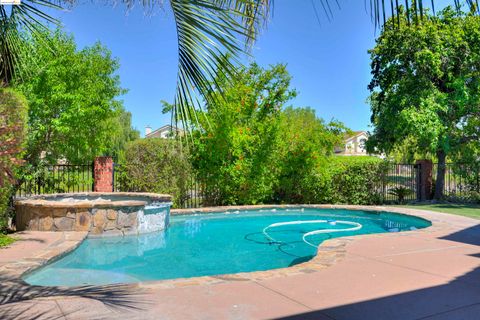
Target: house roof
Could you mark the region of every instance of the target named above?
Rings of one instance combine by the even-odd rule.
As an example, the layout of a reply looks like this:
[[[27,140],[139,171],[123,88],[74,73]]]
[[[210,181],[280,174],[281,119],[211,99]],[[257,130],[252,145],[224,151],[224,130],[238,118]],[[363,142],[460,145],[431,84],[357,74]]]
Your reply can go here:
[[[147,138],[155,135],[161,132],[167,131],[179,132],[179,133],[183,132],[183,130],[177,127],[170,125],[165,125],[153,131],[146,135],[144,136]]]
[[[350,140],[359,136],[363,134],[367,135],[367,132],[365,131],[354,131],[350,134],[346,134],[344,138],[346,142],[347,141]]]

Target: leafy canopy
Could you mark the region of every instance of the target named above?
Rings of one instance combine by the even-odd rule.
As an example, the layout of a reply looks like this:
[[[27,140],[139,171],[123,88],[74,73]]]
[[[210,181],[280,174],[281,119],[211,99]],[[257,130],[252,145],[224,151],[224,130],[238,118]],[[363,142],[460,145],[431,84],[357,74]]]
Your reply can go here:
[[[128,111],[124,110],[123,106],[120,105],[120,107],[117,111],[115,117],[111,118],[107,120],[105,126],[105,130],[108,132],[109,138],[107,142],[107,149],[104,154],[111,156],[118,161],[124,160],[126,146],[128,142],[135,141],[140,139],[140,132],[132,127],[132,114]]]
[[[41,38],[33,37],[29,40],[30,49],[35,57],[30,66],[28,75],[23,76],[17,83],[17,88],[26,96],[29,103],[28,139],[26,154],[26,159],[33,164],[39,161],[40,155],[45,154],[47,162],[53,163],[63,158],[72,163],[83,163],[92,160],[94,156],[100,155],[116,142],[112,138],[112,122],[124,112],[121,102],[117,98],[126,91],[120,87],[120,81],[116,72],[119,65],[108,50],[99,43],[92,46],[78,50],[72,37],[58,31],[51,35],[45,35]],[[42,42],[45,37],[49,38],[53,51]]]
[[[192,163],[204,185],[205,204],[250,204],[289,201],[301,202],[301,186],[321,158],[331,154],[335,145],[343,134],[343,127],[335,123],[326,124],[315,116],[313,110],[308,108],[302,109],[285,108],[285,104],[296,96],[296,91],[290,88],[290,77],[284,65],[276,64],[265,70],[254,63],[249,66],[242,68],[234,78],[228,80],[220,78],[225,99],[219,99],[216,105],[207,105],[207,112],[199,115],[200,127],[195,128],[192,155]]]
[[[199,115],[200,126],[195,134],[196,138],[193,147],[193,166],[197,169],[199,177],[205,180],[206,187],[205,196],[205,202],[209,204],[227,204],[258,203],[272,197],[275,173],[277,169],[275,163],[275,151],[280,113],[284,104],[297,94],[290,87],[290,77],[284,65],[276,65],[266,70],[253,63],[249,68],[244,67],[233,79],[220,78],[216,81],[222,84],[224,99],[219,99],[216,105],[211,104],[207,105],[207,112]],[[216,95],[220,96],[221,92],[216,91]]]
[[[372,80],[368,88],[372,91],[370,98],[374,131],[368,142],[369,149],[388,153],[406,141],[410,150],[439,157],[446,155],[461,157],[465,150],[477,146],[480,140],[480,17],[470,14],[466,14],[447,8],[437,16],[428,15],[420,26],[411,26],[402,23],[400,27],[394,27],[392,23],[386,25],[374,48],[370,51],[372,62]],[[401,19],[406,19],[404,14]]]

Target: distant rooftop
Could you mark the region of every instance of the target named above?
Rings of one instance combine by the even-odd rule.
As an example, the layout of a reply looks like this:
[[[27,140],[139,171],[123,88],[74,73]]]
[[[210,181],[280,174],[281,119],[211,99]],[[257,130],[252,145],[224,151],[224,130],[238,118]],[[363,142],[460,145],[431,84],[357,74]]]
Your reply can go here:
[[[165,125],[153,131],[152,132],[152,128],[150,126],[146,126],[145,129],[145,138],[171,138],[176,136],[174,135],[183,135],[183,130],[175,126],[169,125]]]

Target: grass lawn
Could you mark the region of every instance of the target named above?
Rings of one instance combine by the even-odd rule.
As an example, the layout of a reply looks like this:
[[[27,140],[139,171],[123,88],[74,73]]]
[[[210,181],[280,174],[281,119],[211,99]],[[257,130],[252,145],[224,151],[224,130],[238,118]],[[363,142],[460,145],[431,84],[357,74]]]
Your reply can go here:
[[[452,214],[465,216],[473,218],[480,219],[480,205],[476,204],[455,204],[440,203],[436,204],[417,204],[398,206],[407,208],[428,210],[447,213]]]
[[[15,239],[7,235],[1,234],[0,235],[0,247],[6,246],[14,242],[15,240]]]

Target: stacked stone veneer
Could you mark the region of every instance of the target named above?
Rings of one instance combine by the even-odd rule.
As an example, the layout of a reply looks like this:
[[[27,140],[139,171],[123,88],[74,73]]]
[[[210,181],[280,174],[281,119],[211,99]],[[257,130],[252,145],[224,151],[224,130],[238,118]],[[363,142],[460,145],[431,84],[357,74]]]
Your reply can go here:
[[[169,203],[172,197],[165,195],[148,194],[150,198],[141,193],[145,200],[93,201],[53,201],[52,196],[15,201],[17,230],[50,231],[86,231],[94,235],[123,235],[136,234],[163,230],[168,226],[169,218],[169,206],[157,207],[153,210],[148,207],[153,203]],[[89,195],[105,197],[105,193],[93,193]],[[68,195],[57,195],[57,197],[67,197]],[[139,194],[128,194],[133,197]],[[73,198],[78,195],[69,195]],[[125,193],[121,195],[128,197]]]

